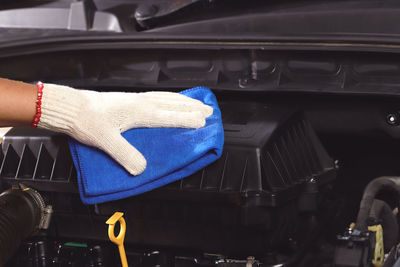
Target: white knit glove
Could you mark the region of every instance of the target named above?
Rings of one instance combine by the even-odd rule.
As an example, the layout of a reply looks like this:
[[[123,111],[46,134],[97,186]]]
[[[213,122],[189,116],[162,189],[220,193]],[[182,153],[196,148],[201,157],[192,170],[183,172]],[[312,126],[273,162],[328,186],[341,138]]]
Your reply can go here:
[[[96,147],[104,151],[117,161],[132,175],[138,175],[146,169],[146,160],[142,154],[122,137],[121,133],[132,128],[168,127],[173,128],[199,128],[205,126],[205,119],[213,113],[213,108],[199,101],[177,93],[163,92],[129,93],[111,92],[101,93],[93,91],[77,90],[70,87],[51,84],[44,84],[41,110],[42,114],[38,127],[67,134],[84,144]]]

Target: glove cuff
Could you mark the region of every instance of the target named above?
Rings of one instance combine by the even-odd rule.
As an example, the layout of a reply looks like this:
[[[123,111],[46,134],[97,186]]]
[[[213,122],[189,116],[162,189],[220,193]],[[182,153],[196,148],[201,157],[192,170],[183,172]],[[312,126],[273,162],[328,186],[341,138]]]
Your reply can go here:
[[[37,127],[67,134],[72,134],[74,123],[78,119],[79,111],[84,104],[85,100],[84,94],[78,90],[66,86],[51,84],[44,84],[41,107],[41,117]]]

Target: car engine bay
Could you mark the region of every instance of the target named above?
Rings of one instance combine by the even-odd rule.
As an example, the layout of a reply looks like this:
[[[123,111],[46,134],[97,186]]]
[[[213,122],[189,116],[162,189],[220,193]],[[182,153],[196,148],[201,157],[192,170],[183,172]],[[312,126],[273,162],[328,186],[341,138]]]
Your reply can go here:
[[[149,7],[137,5],[135,16],[138,25],[129,28],[123,18],[111,16],[108,22],[118,19],[119,24],[106,25],[109,31],[118,31],[99,36],[93,31],[75,36],[63,35],[62,30],[18,29],[0,28],[0,36],[14,36],[8,44],[0,44],[0,77],[29,82],[43,81],[92,90],[108,92],[178,91],[200,85],[209,87],[217,97],[221,109],[225,135],[224,151],[220,159],[193,175],[150,192],[125,199],[93,205],[84,205],[79,198],[75,166],[72,161],[67,136],[26,127],[15,127],[6,133],[1,141],[0,160],[0,262],[4,261],[6,267],[120,266],[118,251],[108,238],[106,221],[116,210],[124,213],[127,226],[125,245],[129,266],[148,267],[325,266],[400,266],[399,206],[400,202],[400,58],[397,41],[387,32],[374,39],[361,31],[351,41],[351,32],[338,36],[303,35],[298,38],[290,35],[280,36],[258,35],[260,25],[278,19],[273,16],[239,16],[238,20],[253,25],[253,36],[223,36],[224,26],[250,34],[245,25],[233,27],[235,12],[220,21],[211,16],[195,22],[169,18],[169,13],[151,17],[143,16]],[[337,13],[334,4],[322,3],[324,12],[309,13],[322,21],[327,13],[337,19],[350,20],[351,13]],[[282,18],[296,23],[298,14],[308,15],[306,7],[291,6]],[[183,11],[172,10],[170,6],[158,5],[162,12],[180,12],[182,16],[193,11],[182,6]],[[371,10],[393,14],[400,11],[397,6],[382,10],[371,4]],[[144,32],[136,36],[125,36],[119,32]],[[98,8],[99,13],[112,12],[112,7]],[[381,20],[382,25],[390,24],[390,15]],[[83,1],[85,9],[90,11],[89,1]],[[291,32],[281,25],[280,33]],[[214,26],[217,37],[209,35]],[[26,32],[27,40],[17,39]],[[39,40],[29,38],[35,35],[40,36]],[[361,21],[355,27],[363,28]]]

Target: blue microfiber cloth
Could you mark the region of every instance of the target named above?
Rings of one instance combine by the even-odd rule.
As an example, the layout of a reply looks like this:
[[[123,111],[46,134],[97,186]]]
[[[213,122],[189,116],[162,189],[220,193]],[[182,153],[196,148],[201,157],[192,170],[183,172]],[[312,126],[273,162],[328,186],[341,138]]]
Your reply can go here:
[[[200,100],[204,103],[213,107],[213,114],[206,121],[206,126],[199,129],[157,128],[149,128],[131,129],[121,135],[126,139],[142,153],[147,160],[147,168],[143,173],[137,176],[132,176],[121,166],[105,153],[95,148],[84,145],[73,139],[69,140],[73,161],[77,170],[77,176],[81,200],[86,204],[95,204],[125,198],[146,192],[183,178],[188,176],[203,168],[218,159],[222,153],[224,137],[221,115],[216,98],[209,88],[197,87],[180,92],[189,97]]]

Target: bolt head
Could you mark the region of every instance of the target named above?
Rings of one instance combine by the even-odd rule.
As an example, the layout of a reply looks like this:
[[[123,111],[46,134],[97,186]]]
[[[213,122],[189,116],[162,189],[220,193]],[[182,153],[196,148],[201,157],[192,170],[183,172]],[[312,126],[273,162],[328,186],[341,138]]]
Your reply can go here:
[[[399,123],[399,115],[395,113],[390,113],[386,116],[386,120],[388,124],[394,126],[394,125],[398,125]]]

